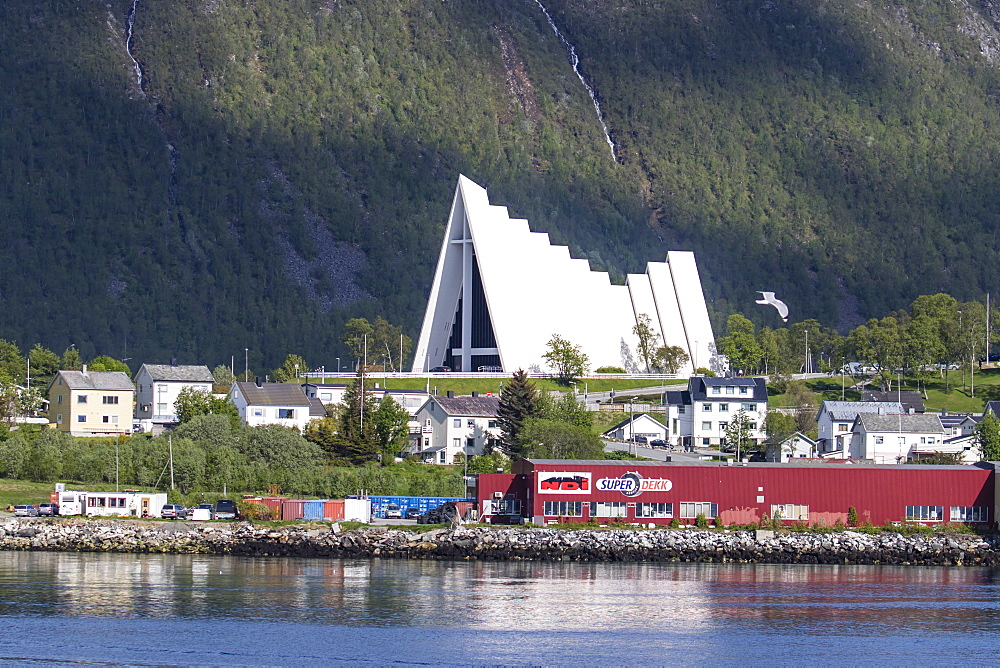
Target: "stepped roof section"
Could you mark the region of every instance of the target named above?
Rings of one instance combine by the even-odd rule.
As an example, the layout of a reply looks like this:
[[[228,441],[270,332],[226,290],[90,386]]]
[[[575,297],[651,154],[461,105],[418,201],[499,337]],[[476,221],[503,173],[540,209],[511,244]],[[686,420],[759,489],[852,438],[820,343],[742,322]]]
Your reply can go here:
[[[531,232],[527,220],[511,218],[506,207],[490,205],[486,189],[460,175],[414,359],[413,372],[423,372],[440,365],[463,371],[498,368],[509,373],[521,368],[545,367],[543,356],[553,333],[582,348],[592,367],[619,366],[631,372],[644,371],[633,330],[640,316],[647,315],[659,337],[657,345],[681,346],[691,360],[679,373],[688,374],[694,365],[709,367],[716,358],[713,334],[693,252],[669,251],[665,262],[650,262],[644,274],[629,274],[626,285],[612,285],[608,273],[592,271],[587,260],[570,258],[568,247],[552,245],[547,233]]]

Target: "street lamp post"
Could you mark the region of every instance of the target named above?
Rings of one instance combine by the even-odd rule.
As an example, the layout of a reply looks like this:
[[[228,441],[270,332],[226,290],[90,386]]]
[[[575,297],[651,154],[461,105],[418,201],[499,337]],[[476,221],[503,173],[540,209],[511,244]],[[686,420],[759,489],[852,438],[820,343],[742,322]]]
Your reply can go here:
[[[249,378],[248,361],[248,348],[245,348],[245,367],[244,382],[248,382]]]
[[[340,362],[341,358],[337,357],[336,359],[337,363],[337,371],[339,377],[340,371]]]

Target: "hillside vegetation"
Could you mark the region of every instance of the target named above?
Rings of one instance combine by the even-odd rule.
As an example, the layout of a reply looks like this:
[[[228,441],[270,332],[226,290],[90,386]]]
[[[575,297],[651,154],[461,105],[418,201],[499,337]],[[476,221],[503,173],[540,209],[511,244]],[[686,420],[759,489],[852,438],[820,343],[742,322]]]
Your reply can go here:
[[[1000,138],[1000,7],[991,0],[875,2],[551,0],[545,6],[580,57],[580,70],[596,91],[617,154],[613,161],[589,95],[570,67],[567,53],[534,0],[293,0],[266,3],[247,0],[139,0],[127,44],[132,0],[50,0],[0,5],[0,77],[0,219],[6,242],[0,246],[0,338],[62,350],[73,342],[85,357],[105,354],[137,361],[221,364],[249,349],[250,367],[274,367],[290,349],[314,361],[343,356],[340,327],[348,318],[384,316],[416,337],[458,173],[489,187],[491,198],[619,280],[672,249],[695,250],[718,334],[727,315],[740,310],[764,325],[774,313],[752,307],[756,290],[774,290],[792,307],[795,321],[808,317],[844,329],[938,291],[973,300],[997,283],[998,157]]]

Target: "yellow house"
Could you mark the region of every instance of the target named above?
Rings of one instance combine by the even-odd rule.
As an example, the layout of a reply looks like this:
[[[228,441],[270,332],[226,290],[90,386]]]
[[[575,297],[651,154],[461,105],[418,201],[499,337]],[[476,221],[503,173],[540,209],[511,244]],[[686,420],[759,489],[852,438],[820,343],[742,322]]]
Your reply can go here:
[[[82,370],[60,370],[48,385],[49,411],[49,420],[56,428],[73,436],[105,436],[131,433],[135,386],[124,372],[87,371],[85,364]]]

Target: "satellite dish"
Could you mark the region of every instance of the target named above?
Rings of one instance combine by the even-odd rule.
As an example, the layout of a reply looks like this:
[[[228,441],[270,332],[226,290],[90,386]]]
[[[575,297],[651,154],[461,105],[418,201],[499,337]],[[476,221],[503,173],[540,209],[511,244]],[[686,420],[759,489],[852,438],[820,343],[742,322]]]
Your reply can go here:
[[[755,300],[757,304],[774,306],[777,310],[784,323],[788,321],[788,308],[786,304],[774,296],[774,292],[758,291],[762,295],[762,299]]]

